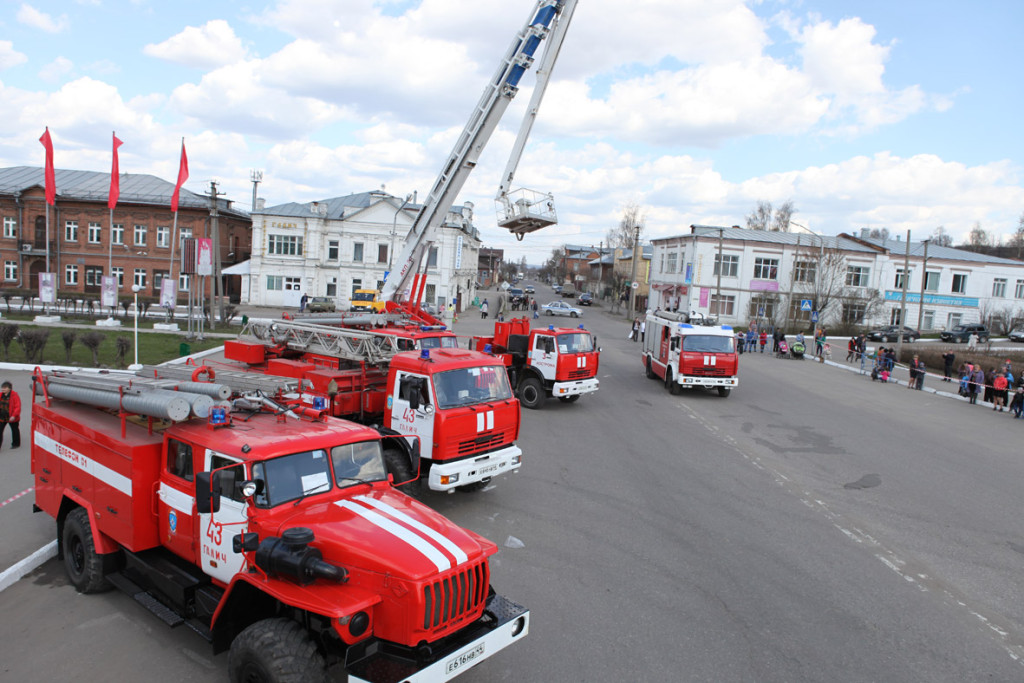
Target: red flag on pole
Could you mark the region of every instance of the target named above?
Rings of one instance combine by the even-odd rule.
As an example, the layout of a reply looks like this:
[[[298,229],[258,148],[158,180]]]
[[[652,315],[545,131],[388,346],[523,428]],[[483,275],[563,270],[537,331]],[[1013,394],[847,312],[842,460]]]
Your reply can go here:
[[[46,202],[50,205],[55,205],[56,190],[54,164],[53,159],[53,144],[47,127],[40,140],[46,151],[45,160],[45,192]]]
[[[178,178],[171,200],[171,208],[172,212],[178,211],[179,194],[182,186],[189,176],[188,163],[183,139],[182,143],[180,164]]]
[[[124,143],[116,137],[116,132],[113,135],[113,150],[110,186],[108,198],[108,208],[112,211],[115,207],[119,197],[119,171],[118,148]]]

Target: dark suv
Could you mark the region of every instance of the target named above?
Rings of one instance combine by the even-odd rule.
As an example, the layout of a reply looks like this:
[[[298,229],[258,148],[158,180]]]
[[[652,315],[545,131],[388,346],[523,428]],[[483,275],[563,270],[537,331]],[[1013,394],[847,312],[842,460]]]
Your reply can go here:
[[[951,330],[945,330],[940,333],[941,341],[955,343],[966,343],[972,333],[977,335],[979,342],[984,343],[989,341],[990,335],[988,328],[984,325],[980,324],[962,324],[955,327]]]
[[[872,341],[893,342],[897,341],[900,334],[899,326],[891,325],[885,327],[873,330],[867,333],[867,338]],[[904,341],[909,342],[917,341],[920,337],[920,333],[912,328],[905,326],[903,328],[903,337]]]

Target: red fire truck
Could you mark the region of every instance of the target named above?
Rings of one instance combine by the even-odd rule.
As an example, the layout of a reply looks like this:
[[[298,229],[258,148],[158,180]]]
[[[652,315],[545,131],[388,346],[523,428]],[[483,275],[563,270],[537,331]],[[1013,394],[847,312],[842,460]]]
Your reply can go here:
[[[59,554],[72,584],[83,594],[118,586],[171,626],[187,625],[210,641],[215,653],[227,650],[231,681],[325,681],[329,671],[345,670],[351,682],[446,681],[523,637],[529,629],[529,611],[494,592],[490,585],[488,559],[497,547],[396,490],[385,469],[381,435],[370,427],[326,417],[326,411],[292,410],[267,396],[283,391],[279,379],[250,375],[251,389],[242,397],[223,384],[80,372],[36,374],[33,413],[31,463],[36,485],[35,509],[56,519]]]
[[[682,388],[703,387],[708,389],[716,388],[721,396],[728,396],[732,388],[738,386],[738,372],[739,362],[735,347],[734,332],[730,326],[717,326],[694,324],[686,314],[661,311],[647,314],[642,357],[647,378],[661,378],[669,392],[676,395]]]
[[[533,409],[541,408],[546,397],[554,396],[565,402],[574,402],[584,395],[598,390],[599,381],[596,377],[598,370],[600,349],[596,347],[594,337],[581,325],[577,328],[557,328],[550,324],[547,328],[532,329],[529,318],[524,317],[495,323],[494,336],[475,336],[470,341],[470,348],[492,354],[500,358],[507,369],[511,383],[524,406]]]
[[[502,365],[492,356],[445,345],[456,338],[439,330],[421,331],[423,338],[387,331],[370,331],[284,320],[249,322],[237,339],[225,342],[224,357],[241,365],[233,366],[303,381],[301,391],[292,398],[307,407],[324,400],[331,415],[366,424],[382,424],[383,433],[418,437],[421,445],[419,472],[432,491],[474,491],[484,488],[494,476],[520,469],[522,452],[516,444],[520,422],[520,409]],[[401,480],[408,480],[416,464],[389,452],[388,470]],[[400,349],[416,344],[422,347],[436,343],[438,347],[404,352]]]

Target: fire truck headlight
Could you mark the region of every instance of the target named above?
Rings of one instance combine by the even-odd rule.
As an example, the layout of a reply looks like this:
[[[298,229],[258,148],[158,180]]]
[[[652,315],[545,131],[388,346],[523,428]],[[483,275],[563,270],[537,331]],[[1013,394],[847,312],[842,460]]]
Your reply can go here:
[[[370,622],[369,615],[365,612],[359,612],[352,616],[348,625],[349,631],[354,637],[358,637],[362,635],[367,631]]]
[[[522,633],[526,625],[526,621],[525,617],[519,617],[514,623],[511,634],[513,638]]]
[[[257,491],[257,481],[245,481],[241,483],[241,492],[244,498],[249,498],[255,495]]]
[[[521,463],[521,455],[517,455],[512,457],[512,462],[513,465]]]
[[[447,485],[457,483],[459,480],[459,473],[448,475],[442,475],[440,478],[440,483],[443,485]]]

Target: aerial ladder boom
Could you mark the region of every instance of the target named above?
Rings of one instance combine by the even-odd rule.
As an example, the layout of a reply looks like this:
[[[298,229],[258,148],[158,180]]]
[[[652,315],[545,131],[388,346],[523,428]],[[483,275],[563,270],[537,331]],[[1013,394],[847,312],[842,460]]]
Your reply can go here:
[[[393,335],[350,328],[338,327],[286,320],[262,321],[250,320],[239,335],[239,341],[259,343],[268,346],[277,346],[300,352],[320,354],[341,359],[377,365],[385,363],[402,350],[398,348],[398,339]]]
[[[454,203],[506,109],[518,90],[518,84],[524,73],[532,66],[536,50],[551,31],[563,22],[567,25],[577,0],[538,0],[535,9],[526,25],[518,32],[466,124],[407,236],[403,250],[386,279],[381,292],[382,299],[387,302],[398,303],[428,248],[433,244],[442,221],[448,210]]]

